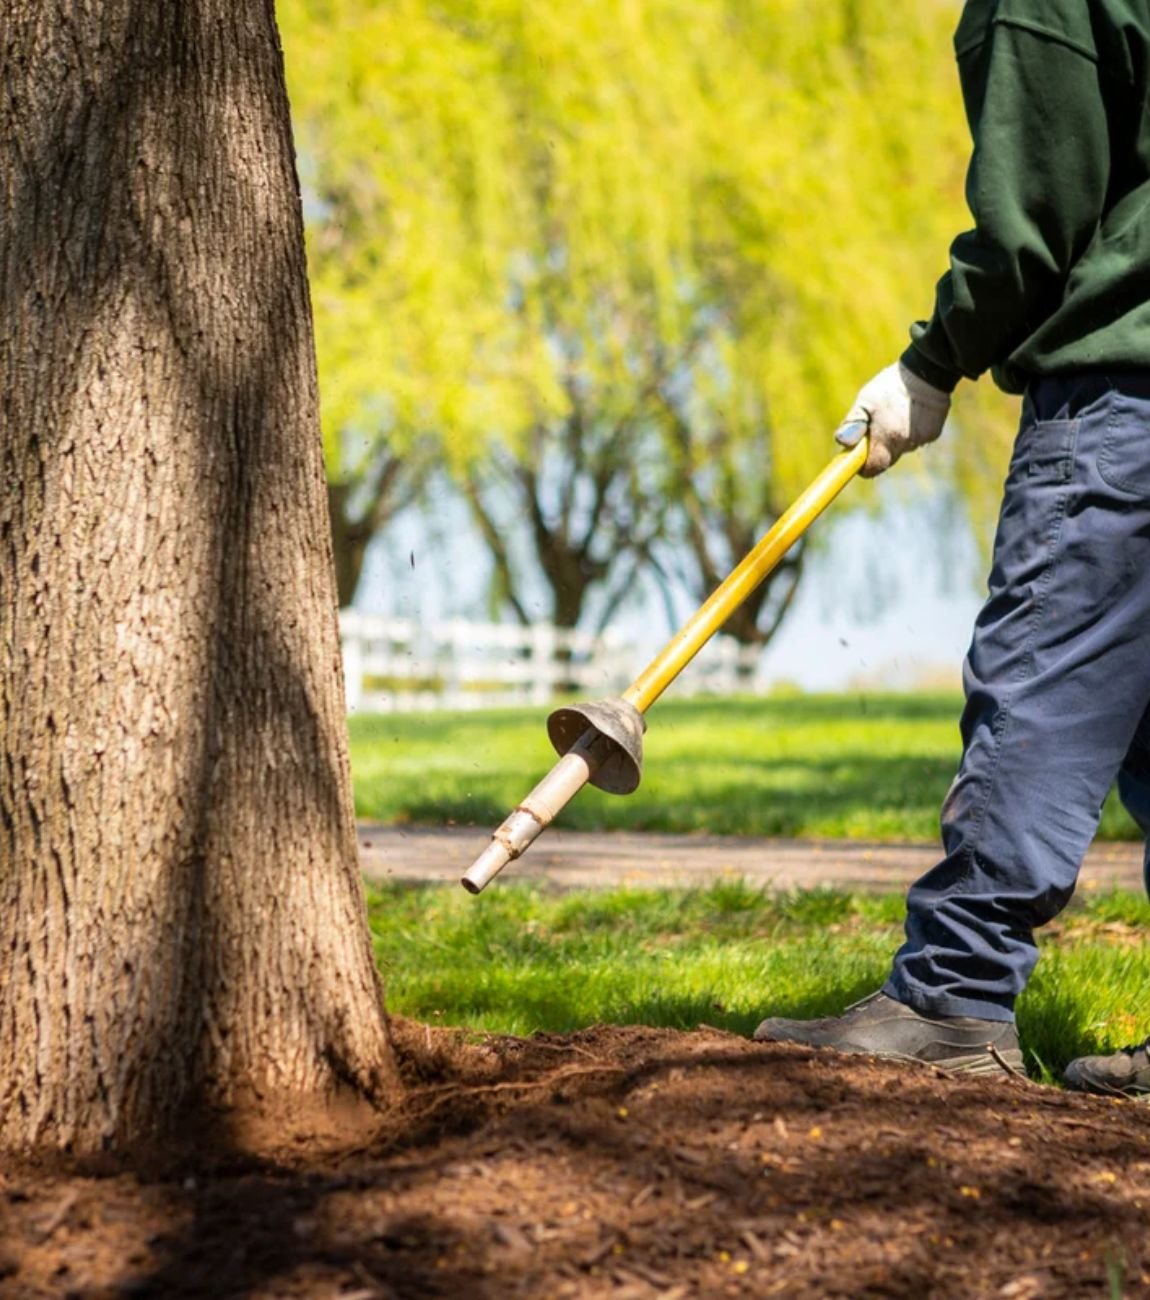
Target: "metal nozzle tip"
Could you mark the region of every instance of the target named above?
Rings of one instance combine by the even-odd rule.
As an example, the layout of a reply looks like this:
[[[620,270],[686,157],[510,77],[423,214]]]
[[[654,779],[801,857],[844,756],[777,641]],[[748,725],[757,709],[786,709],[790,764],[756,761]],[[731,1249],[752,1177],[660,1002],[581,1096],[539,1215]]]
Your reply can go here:
[[[499,840],[493,839],[468,870],[461,879],[461,883],[468,892],[474,895],[479,894],[485,887],[511,859],[511,853]]]

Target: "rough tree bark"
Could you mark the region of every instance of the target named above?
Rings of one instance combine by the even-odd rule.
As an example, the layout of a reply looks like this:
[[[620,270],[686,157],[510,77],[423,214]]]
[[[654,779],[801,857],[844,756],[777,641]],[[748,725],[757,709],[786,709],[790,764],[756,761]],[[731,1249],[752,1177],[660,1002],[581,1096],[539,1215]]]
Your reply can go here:
[[[244,1116],[271,1118],[351,1097],[385,1101],[396,1077],[363,908],[350,800],[335,603],[298,191],[273,0],[9,0],[0,57],[0,926],[0,1144],[86,1151],[162,1140],[190,1117],[209,1113],[238,1134]]]

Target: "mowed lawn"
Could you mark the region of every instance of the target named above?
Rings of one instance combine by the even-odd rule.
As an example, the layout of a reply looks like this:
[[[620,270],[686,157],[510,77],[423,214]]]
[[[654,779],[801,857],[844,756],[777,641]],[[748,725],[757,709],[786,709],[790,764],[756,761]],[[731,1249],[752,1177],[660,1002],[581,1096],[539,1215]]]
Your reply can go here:
[[[559,824],[578,829],[641,829],[674,832],[706,831],[719,834],[936,841],[939,805],[954,774],[959,756],[960,697],[953,694],[839,694],[774,698],[668,700],[656,704],[649,716],[643,783],[634,794],[621,798],[587,788],[565,811]],[[544,731],[546,710],[525,709],[352,717],[351,754],[358,816],[386,822],[496,826],[556,760]],[[1102,838],[1135,839],[1138,831],[1112,795],[1103,814]]]
[[[833,1014],[880,985],[900,940],[903,898],[823,890],[770,894],[730,880],[702,890],[609,890],[561,894],[520,882],[504,882],[475,899],[456,887],[369,887],[371,924],[391,1010],[428,1022],[483,1032],[569,1031],[599,1021],[687,1028],[705,1023],[747,1035],[765,1014]],[[626,799],[584,790],[563,816],[571,827],[936,841],[939,805],[958,763],[960,698],[939,694],[673,701],[656,706],[650,718],[643,785]],[[358,815],[390,822],[475,824],[493,829],[554,761],[544,730],[544,711],[358,717],[350,725]],[[1150,946],[1145,944],[1150,906],[1141,896],[1084,893],[1040,938],[1042,958],[1017,1012],[1032,1075],[1054,1081],[1071,1056],[1132,1041],[1150,1032]],[[1103,835],[1134,838],[1135,828],[1112,798],[1104,816]]]
[[[690,1029],[703,1023],[747,1035],[765,1014],[808,1016],[834,1013],[880,986],[901,936],[902,895],[867,896],[829,889],[772,895],[734,881],[698,890],[616,890],[561,893],[522,883],[502,884],[475,898],[454,887],[369,886],[369,915],[391,1010],[428,1023],[503,1033],[566,1032],[594,1023],[634,1023]],[[1143,941],[1150,924],[1150,902],[1131,894],[1087,892],[1040,936],[1041,960],[1018,1006],[1019,1027],[1033,1076],[1055,1082],[1067,1061],[1081,1052],[1112,1049],[1150,1034],[1150,947]]]

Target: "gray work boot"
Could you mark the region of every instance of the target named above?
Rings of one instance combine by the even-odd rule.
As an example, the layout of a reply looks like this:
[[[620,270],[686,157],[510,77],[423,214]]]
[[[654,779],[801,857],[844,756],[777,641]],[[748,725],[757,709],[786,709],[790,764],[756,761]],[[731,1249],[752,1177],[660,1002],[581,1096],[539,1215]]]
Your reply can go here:
[[[1135,1046],[1121,1049],[1109,1055],[1080,1057],[1070,1062],[1064,1073],[1064,1081],[1070,1089],[1087,1092],[1134,1097],[1150,1095],[1150,1039]]]
[[[786,1042],[927,1063],[950,1070],[979,1074],[1022,1074],[1023,1060],[1014,1024],[966,1017],[931,1017],[879,992],[848,1008],[842,1016],[803,1021],[775,1017],[764,1020],[752,1035],[756,1041]]]

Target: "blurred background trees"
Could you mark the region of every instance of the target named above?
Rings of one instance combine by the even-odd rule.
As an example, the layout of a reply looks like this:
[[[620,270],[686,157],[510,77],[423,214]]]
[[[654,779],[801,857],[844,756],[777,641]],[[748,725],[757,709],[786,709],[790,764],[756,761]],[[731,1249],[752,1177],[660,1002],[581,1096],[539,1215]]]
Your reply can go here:
[[[671,615],[675,590],[701,600],[831,454],[830,433],[862,381],[903,349],[909,322],[927,313],[950,238],[963,227],[962,180],[968,149],[950,41],[959,5],[934,0],[879,6],[844,0],[813,6],[790,0],[602,0],[579,6],[540,0],[279,0],[303,181],[341,603],[353,599],[367,543],[434,483],[454,485],[489,556],[494,607],[527,622],[526,589],[546,591],[546,615],[561,626],[607,620],[643,574],[661,582]],[[948,466],[973,518],[985,521],[995,498],[1009,423],[991,395],[965,386],[964,437],[951,439]],[[765,643],[785,612],[803,571],[799,552],[729,629],[747,644]]]

